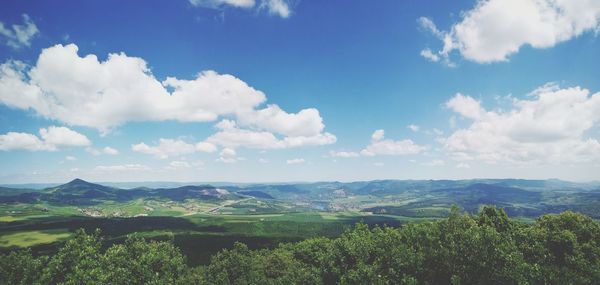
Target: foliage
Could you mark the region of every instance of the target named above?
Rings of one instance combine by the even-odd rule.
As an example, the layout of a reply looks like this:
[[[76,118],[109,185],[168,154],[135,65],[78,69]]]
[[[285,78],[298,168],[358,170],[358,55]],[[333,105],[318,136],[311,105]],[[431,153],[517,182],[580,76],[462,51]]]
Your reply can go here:
[[[383,227],[370,227],[361,223],[336,238],[317,237],[294,243],[287,243],[273,249],[251,250],[243,243],[236,243],[233,248],[223,250],[212,257],[210,265],[195,267],[187,266],[180,250],[170,241],[148,241],[138,236],[130,236],[123,244],[114,244],[103,251],[100,233],[87,234],[81,230],[54,255],[34,257],[29,251],[17,251],[0,256],[0,284],[7,284],[591,284],[600,279],[600,224],[588,217],[568,211],[557,215],[545,215],[533,223],[527,224],[511,220],[501,208],[485,207],[476,215],[461,214],[457,208],[452,209],[448,218],[435,221],[408,224],[399,228]]]

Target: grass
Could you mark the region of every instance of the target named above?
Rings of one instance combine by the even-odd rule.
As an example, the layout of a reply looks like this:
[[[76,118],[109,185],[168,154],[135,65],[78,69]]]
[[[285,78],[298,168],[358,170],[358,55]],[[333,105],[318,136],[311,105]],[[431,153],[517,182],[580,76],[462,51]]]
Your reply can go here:
[[[43,244],[47,244],[68,239],[71,235],[71,233],[63,229],[57,229],[53,230],[42,230],[30,231],[16,232],[5,234],[0,236],[0,246],[5,247],[29,247],[35,245]]]
[[[11,222],[21,220],[20,218],[11,216],[0,216],[0,222]]]

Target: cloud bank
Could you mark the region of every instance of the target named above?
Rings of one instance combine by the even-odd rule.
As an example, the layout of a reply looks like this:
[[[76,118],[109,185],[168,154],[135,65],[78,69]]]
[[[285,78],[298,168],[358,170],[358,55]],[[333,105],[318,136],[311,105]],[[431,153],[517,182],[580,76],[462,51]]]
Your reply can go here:
[[[590,94],[589,90],[580,87],[562,88],[554,84],[547,84],[535,90],[525,100],[513,99],[511,109],[489,111],[483,108],[480,102],[468,96],[457,94],[446,103],[447,107],[470,122],[466,127],[460,128],[442,141],[444,147],[454,159],[460,161],[477,160],[493,164],[499,163],[522,164],[550,164],[581,163],[600,160],[600,142],[586,134],[600,121],[600,93]]]

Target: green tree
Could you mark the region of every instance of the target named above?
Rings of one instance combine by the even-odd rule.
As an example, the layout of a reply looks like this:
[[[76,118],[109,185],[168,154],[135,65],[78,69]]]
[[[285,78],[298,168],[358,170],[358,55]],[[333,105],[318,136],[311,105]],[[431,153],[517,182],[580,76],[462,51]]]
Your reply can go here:
[[[32,284],[36,284],[39,282],[42,270],[47,260],[47,257],[43,257],[37,258],[33,257],[30,250],[17,250],[5,255],[0,255],[0,284],[28,285]]]
[[[100,244],[99,237],[100,232],[98,231],[91,235],[86,234],[84,230],[78,230],[74,238],[66,242],[56,255],[52,256],[43,271],[41,279],[41,284],[101,284],[103,270],[101,264]]]
[[[173,284],[180,278],[185,275],[187,268],[184,257],[179,250],[169,241],[148,241],[136,235],[133,235],[128,237],[124,243],[111,246],[104,254],[102,260],[104,270],[103,279],[104,282],[114,284]]]

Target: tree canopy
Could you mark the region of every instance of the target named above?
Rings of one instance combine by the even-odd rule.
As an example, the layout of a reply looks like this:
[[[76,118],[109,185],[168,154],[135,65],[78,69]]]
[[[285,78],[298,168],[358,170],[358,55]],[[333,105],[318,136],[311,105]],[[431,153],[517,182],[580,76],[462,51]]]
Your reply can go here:
[[[557,215],[544,215],[532,223],[523,223],[510,219],[503,209],[485,207],[476,215],[461,214],[455,207],[447,218],[428,222],[409,223],[401,227],[369,227],[364,224],[358,224],[337,238],[313,238],[298,242],[282,244],[274,249],[251,250],[241,242],[216,254],[207,266],[187,267],[185,257],[171,241],[152,241],[133,235],[124,242],[102,249],[100,232],[88,234],[81,230],[52,256],[34,256],[26,249],[0,256],[0,284],[7,284],[592,284],[600,279],[600,224],[586,216],[568,211]]]

